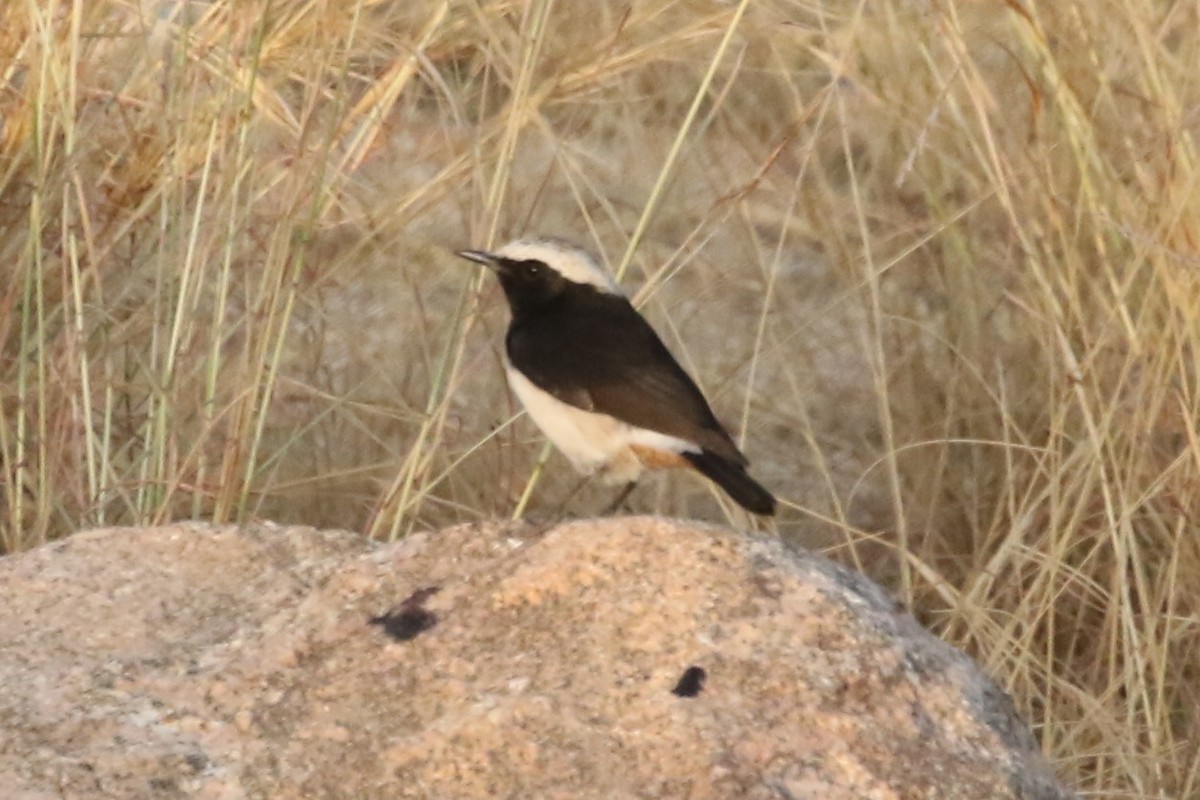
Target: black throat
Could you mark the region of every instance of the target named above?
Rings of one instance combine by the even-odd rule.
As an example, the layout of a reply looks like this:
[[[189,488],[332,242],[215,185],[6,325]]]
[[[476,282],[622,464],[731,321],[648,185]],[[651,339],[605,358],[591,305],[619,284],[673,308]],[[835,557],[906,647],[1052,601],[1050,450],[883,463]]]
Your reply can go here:
[[[604,310],[627,305],[627,300],[622,296],[603,291],[593,286],[575,283],[565,279],[558,285],[550,286],[507,280],[502,276],[501,281],[512,315],[512,325],[518,325],[541,316],[557,317],[564,314],[590,316],[598,313],[601,317],[608,316]]]
[[[551,313],[562,303],[572,304],[584,293],[595,293],[595,288],[570,281],[540,262],[518,262],[508,264],[499,273],[499,279],[512,313],[513,322],[543,313]]]

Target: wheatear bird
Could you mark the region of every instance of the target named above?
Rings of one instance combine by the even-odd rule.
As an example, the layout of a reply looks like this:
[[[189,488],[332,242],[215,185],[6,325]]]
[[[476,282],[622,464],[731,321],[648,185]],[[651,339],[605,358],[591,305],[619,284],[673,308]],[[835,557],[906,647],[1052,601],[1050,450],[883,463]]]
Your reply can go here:
[[[521,239],[492,252],[465,250],[457,254],[496,272],[513,314],[506,337],[507,373],[510,386],[536,424],[582,474],[599,473],[608,482],[633,484],[644,469],[691,466],[718,484],[734,501],[755,514],[773,515],[776,499],[746,473],[747,461],[712,412],[701,391],[673,357],[651,327],[618,290],[611,276],[583,249],[555,239]]]

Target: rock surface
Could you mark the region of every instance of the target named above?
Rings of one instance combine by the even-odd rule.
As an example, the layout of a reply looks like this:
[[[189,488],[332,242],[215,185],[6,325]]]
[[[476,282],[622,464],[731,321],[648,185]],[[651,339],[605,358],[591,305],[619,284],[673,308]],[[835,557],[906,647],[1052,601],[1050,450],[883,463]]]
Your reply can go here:
[[[378,546],[346,533],[266,526],[214,529],[191,525],[87,532],[35,551],[0,559],[0,784],[5,798],[641,798],[1064,798],[1006,697],[962,655],[928,634],[865,579],[776,542],[651,518],[566,523],[546,532],[523,526],[464,526]]]

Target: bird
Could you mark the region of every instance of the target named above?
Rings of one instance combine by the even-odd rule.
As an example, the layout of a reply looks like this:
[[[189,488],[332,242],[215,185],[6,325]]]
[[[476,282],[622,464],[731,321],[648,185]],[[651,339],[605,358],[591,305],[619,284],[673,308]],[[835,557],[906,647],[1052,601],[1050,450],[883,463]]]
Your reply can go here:
[[[614,508],[624,501],[644,469],[693,468],[715,483],[738,504],[756,515],[773,515],[776,498],[746,472],[749,462],[717,419],[700,389],[677,361],[648,322],[621,292],[612,277],[587,250],[558,238],[531,237],[515,240],[492,252],[471,249],[456,251],[458,256],[486,267],[498,277],[512,315],[505,339],[506,372],[509,386],[540,430],[582,475],[598,474],[606,483],[626,485]]]

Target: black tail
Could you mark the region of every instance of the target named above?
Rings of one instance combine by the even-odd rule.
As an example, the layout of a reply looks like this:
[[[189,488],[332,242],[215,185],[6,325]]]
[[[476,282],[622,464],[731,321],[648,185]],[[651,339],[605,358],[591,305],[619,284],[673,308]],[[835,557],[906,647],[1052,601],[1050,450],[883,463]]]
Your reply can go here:
[[[703,451],[699,453],[683,452],[683,456],[699,471],[717,484],[735,501],[750,512],[761,515],[773,515],[775,511],[776,501],[772,494],[750,477],[743,466],[732,462],[710,451]]]

